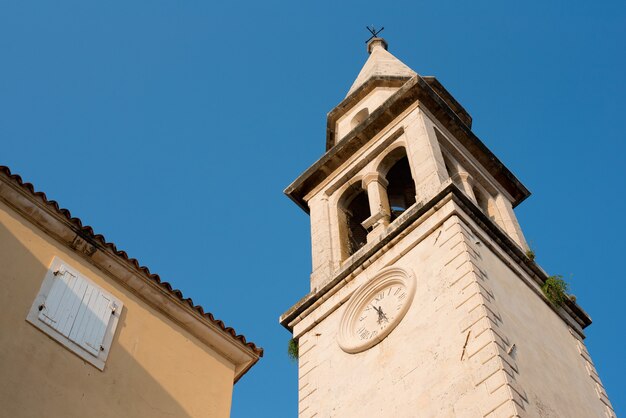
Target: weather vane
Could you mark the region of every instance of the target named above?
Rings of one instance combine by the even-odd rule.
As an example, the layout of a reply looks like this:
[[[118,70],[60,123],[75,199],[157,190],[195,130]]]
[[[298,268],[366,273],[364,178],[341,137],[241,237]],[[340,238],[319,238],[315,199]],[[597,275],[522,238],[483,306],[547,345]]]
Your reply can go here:
[[[384,29],[384,27],[380,28],[382,29],[376,30],[376,29],[374,25],[371,25],[371,28],[370,26],[366,26],[366,28],[372,35],[365,43],[367,44],[370,40],[377,37],[379,33],[383,31]]]

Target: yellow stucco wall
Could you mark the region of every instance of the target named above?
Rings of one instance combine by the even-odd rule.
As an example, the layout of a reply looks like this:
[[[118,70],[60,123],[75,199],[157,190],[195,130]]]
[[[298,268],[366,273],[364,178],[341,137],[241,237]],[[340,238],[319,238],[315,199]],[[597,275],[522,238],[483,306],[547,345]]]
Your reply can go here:
[[[233,365],[125,288],[73,252],[48,236],[6,205],[0,201],[0,334],[0,417],[229,417],[234,374]],[[24,320],[54,256],[58,256],[100,286],[120,299],[124,306],[104,371],[95,368]]]

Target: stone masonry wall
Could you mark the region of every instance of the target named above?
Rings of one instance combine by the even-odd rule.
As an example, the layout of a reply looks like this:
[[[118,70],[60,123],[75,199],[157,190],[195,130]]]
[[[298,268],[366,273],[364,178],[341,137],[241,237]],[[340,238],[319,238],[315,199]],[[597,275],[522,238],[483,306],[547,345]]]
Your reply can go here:
[[[455,202],[448,202],[420,226],[408,230],[406,235],[365,263],[359,273],[342,284],[337,293],[327,299],[304,320],[310,325],[299,325],[299,417],[421,417],[475,417],[492,418],[501,417],[576,418],[615,417],[614,413],[579,334],[569,327],[528,283],[529,279]],[[350,295],[383,268],[391,265],[413,271],[417,280],[416,293],[410,309],[400,324],[379,344],[361,353],[349,354],[342,351],[336,341],[338,324]]]

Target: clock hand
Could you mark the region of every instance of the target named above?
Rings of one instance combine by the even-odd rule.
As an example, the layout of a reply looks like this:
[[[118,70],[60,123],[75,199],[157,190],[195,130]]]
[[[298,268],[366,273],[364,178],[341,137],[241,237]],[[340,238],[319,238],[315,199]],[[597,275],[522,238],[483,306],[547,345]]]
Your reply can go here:
[[[377,308],[372,304],[371,306],[375,309],[378,314],[377,324],[381,324],[384,319],[387,323],[388,321],[388,320],[382,309],[382,307]]]
[[[384,319],[386,322],[390,322],[389,321],[386,315],[383,311],[381,306],[377,311],[379,315],[378,321],[379,325]]]

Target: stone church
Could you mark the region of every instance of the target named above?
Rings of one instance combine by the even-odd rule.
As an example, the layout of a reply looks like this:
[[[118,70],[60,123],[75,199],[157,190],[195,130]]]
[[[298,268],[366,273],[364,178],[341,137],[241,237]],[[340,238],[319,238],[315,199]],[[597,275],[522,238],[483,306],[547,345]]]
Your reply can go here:
[[[435,77],[420,76],[391,54],[384,39],[375,37],[367,45],[369,57],[343,101],[327,115],[326,153],[287,188],[285,193],[310,216],[312,248],[310,292],[279,318],[281,324],[291,331],[298,344],[299,418],[322,417],[546,417],[571,418],[616,417],[584,342],[584,330],[592,321],[573,298],[552,299],[544,290],[550,276],[535,263],[513,209],[531,194],[471,130],[472,118]]]

